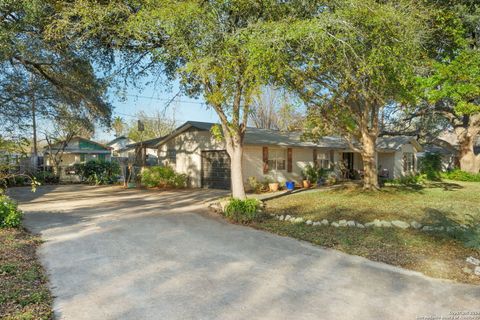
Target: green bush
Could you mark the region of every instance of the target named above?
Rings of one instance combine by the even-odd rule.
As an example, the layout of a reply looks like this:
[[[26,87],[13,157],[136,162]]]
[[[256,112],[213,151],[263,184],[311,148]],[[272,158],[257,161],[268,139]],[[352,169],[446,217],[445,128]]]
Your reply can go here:
[[[18,208],[16,203],[7,196],[0,196],[0,227],[17,227],[21,225],[22,213]]]
[[[111,184],[117,181],[120,174],[120,168],[118,163],[114,162],[99,160],[91,160],[83,164],[75,164],[75,170],[82,178],[85,181],[96,185]]]
[[[59,183],[59,176],[58,176],[51,172],[45,171],[41,172],[37,172],[34,176],[36,180],[37,181],[42,184],[55,184]]]
[[[474,182],[480,182],[480,173],[476,174],[469,173],[461,170],[460,169],[456,169],[454,170],[442,173],[441,176],[442,178],[446,179],[459,181]]]
[[[396,179],[386,181],[394,185],[403,185],[407,186],[414,185],[420,185],[424,183],[427,179],[426,175],[424,174],[409,174]]]
[[[186,187],[187,183],[187,176],[184,174],[177,174],[171,167],[167,166],[151,166],[143,169],[141,173],[142,184],[148,187],[156,187],[165,188],[169,187],[178,188],[182,188]]]
[[[261,202],[258,200],[253,198],[242,200],[232,198],[226,206],[225,209],[224,215],[229,219],[239,223],[249,223],[259,218],[261,211],[260,212]]]
[[[426,175],[426,178],[429,180],[437,181],[441,180],[442,162],[441,155],[437,153],[426,153],[424,157],[420,159],[419,164],[419,168],[421,173]]]
[[[258,193],[262,193],[261,192],[268,189],[268,182],[267,184],[259,182],[256,177],[252,176],[248,178],[248,182],[251,189],[253,191],[258,194]]]

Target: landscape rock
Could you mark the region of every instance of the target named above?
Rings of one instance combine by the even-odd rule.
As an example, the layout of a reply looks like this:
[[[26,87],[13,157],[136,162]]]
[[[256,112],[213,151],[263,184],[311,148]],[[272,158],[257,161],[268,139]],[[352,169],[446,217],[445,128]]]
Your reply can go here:
[[[395,221],[391,221],[391,224],[396,227],[403,229],[406,229],[410,227],[410,226],[411,225],[406,222],[398,220],[393,220]]]
[[[471,256],[467,258],[466,257],[466,262],[476,266],[480,266],[480,260]]]
[[[285,221],[289,221],[292,217],[290,215],[286,215],[285,217]]]
[[[339,223],[335,222],[333,222],[332,221],[331,226],[335,227],[339,227],[340,226]]]
[[[381,221],[377,219],[376,218],[373,222],[373,225],[376,227],[382,227],[383,225],[382,226],[382,221]]]
[[[356,227],[360,228],[364,228],[366,227],[362,224],[358,222],[356,222]]]
[[[480,276],[480,266],[476,266],[478,267],[475,267],[474,272],[475,275]]]
[[[295,223],[303,223],[304,221],[304,219],[300,217],[295,219],[292,221]]]
[[[318,226],[322,224],[319,222],[313,222],[312,226],[313,225],[314,226]]]
[[[323,219],[321,222],[321,224],[325,225],[329,225],[329,221],[327,219]]]
[[[466,267],[465,266],[462,270],[463,272],[468,274],[472,274],[473,272],[470,268]]]
[[[422,224],[416,221],[412,221],[410,224],[414,229],[418,229],[422,228]]]
[[[281,215],[279,218],[280,221],[283,221],[285,219],[284,215]]]
[[[435,230],[435,228],[431,226],[425,226],[421,229],[424,231],[431,231]]]
[[[351,227],[355,227],[356,226],[355,221],[348,221],[347,224],[347,226]]]
[[[392,223],[388,221],[381,221],[381,226],[384,227],[392,227]]]
[[[365,227],[370,227],[375,225],[374,222],[367,222],[366,224],[365,222]]]
[[[345,227],[346,225],[347,227],[347,221],[343,219],[338,221],[339,226]]]
[[[314,223],[310,220],[307,220],[306,223],[307,225],[311,225]]]

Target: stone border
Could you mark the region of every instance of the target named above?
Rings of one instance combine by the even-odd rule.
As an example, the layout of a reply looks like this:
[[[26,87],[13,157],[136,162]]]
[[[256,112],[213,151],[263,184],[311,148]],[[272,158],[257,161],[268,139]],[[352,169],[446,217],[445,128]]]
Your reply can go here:
[[[281,221],[296,223],[303,223],[312,226],[322,226],[345,227],[367,228],[372,227],[389,228],[394,227],[404,229],[412,228],[417,230],[426,231],[440,231],[453,232],[459,230],[463,230],[467,229],[467,225],[463,225],[452,227],[447,227],[435,225],[423,225],[416,221],[407,222],[399,220],[394,220],[390,221],[375,219],[374,221],[368,222],[363,224],[357,221],[344,219],[330,222],[326,219],[319,221],[306,220],[300,217],[295,217],[288,215],[280,215],[270,214],[271,217]]]

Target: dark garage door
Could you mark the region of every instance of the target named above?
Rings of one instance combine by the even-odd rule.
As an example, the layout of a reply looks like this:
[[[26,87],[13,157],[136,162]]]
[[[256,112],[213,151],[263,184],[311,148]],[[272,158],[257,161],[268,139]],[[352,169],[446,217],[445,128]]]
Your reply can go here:
[[[230,179],[231,175],[230,166],[230,158],[226,151],[202,151],[202,187],[206,188],[223,189],[230,189]]]

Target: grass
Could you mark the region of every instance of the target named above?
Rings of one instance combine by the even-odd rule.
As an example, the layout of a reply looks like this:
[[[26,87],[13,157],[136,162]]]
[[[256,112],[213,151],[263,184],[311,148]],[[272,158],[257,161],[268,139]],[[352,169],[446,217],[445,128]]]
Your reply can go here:
[[[327,191],[318,190],[300,193],[268,201],[266,205],[268,213],[287,214],[317,221],[327,218],[330,222],[342,219],[358,221],[364,223],[377,219],[386,220],[401,220],[409,222],[415,220],[424,224],[453,225],[465,223],[468,219],[468,214],[480,220],[480,184],[464,182],[444,182],[440,183],[432,183],[423,187],[398,187],[388,186],[377,192],[364,192],[356,188]],[[268,219],[252,225],[257,228],[311,242],[318,245],[335,249],[356,255],[421,272],[432,277],[450,279],[462,282],[480,284],[480,277],[465,273],[462,269],[466,266],[465,259],[469,256],[480,258],[479,250],[468,248],[461,242],[444,233],[429,233],[412,229],[403,230],[396,228],[336,228],[329,226],[313,227],[302,224],[294,224]]]
[[[39,238],[30,234],[22,229],[15,229],[0,229],[0,319],[4,319],[8,320],[19,319],[25,320],[30,319],[53,319],[52,306],[52,297],[47,285],[47,279],[43,269],[37,259],[36,253],[36,249],[40,242]]]

